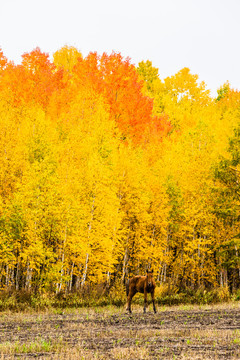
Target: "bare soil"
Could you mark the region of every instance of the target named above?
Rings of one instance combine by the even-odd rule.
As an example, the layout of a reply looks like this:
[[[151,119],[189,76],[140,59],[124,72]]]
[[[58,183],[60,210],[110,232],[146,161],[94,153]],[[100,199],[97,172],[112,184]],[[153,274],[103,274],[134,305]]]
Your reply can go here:
[[[133,305],[133,312],[130,316],[122,309],[113,308],[87,309],[63,313],[22,313],[18,314],[4,313],[0,314],[0,359],[89,359],[216,359],[240,359],[240,306],[225,305],[210,307],[181,307],[158,309],[158,313],[154,314],[151,309],[144,315],[141,308]],[[36,347],[29,344],[43,344],[39,346],[40,350],[36,351]]]

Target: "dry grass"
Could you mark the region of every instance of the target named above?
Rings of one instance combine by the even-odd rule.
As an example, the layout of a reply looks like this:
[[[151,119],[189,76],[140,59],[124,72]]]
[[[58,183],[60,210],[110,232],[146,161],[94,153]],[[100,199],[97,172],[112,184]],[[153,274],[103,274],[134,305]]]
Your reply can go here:
[[[189,359],[193,360],[200,359],[240,359],[240,328],[239,303],[231,303],[211,306],[207,305],[201,306],[188,305],[160,308],[158,314],[154,315],[151,308],[145,316],[142,312],[142,307],[134,306],[132,317],[126,314],[124,308],[109,307],[92,309],[66,310],[58,310],[35,312],[23,312],[17,313],[3,312],[0,317],[0,359],[14,359],[19,356],[23,359],[52,359],[56,360],[81,359],[88,360],[92,359],[105,360],[122,359],[126,360],[139,359]]]

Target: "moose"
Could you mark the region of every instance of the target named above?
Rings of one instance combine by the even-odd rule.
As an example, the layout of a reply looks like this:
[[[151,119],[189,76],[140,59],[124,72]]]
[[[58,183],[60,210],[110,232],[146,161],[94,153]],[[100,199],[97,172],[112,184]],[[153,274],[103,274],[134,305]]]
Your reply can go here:
[[[131,302],[133,297],[137,292],[142,293],[144,293],[144,313],[146,312],[147,302],[147,294],[150,293],[152,298],[153,308],[154,312],[156,313],[155,301],[154,294],[156,285],[153,276],[153,271],[147,270],[146,276],[142,276],[138,275],[133,277],[128,280],[126,284],[127,302],[127,306],[126,311],[129,311],[129,313],[132,313],[131,308]]]

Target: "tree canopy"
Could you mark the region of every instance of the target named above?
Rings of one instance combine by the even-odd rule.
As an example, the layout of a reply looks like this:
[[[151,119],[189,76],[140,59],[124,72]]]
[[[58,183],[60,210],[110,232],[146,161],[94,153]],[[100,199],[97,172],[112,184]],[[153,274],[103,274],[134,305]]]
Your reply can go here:
[[[216,100],[211,97],[204,83],[186,67],[167,79],[161,79],[161,70],[153,67],[151,61],[141,62],[137,67],[119,53],[105,54],[90,53],[85,57],[75,48],[66,46],[54,53],[53,60],[38,48],[24,54],[20,65],[13,64],[0,52],[0,288],[31,289],[57,292],[79,288],[87,282],[96,283],[110,279],[112,275],[121,280],[130,275],[144,272],[148,268],[153,268],[158,282],[168,282],[176,286],[193,288],[215,284],[238,286],[240,279],[239,253],[240,249],[239,233],[240,121],[240,94],[227,83],[220,88]]]

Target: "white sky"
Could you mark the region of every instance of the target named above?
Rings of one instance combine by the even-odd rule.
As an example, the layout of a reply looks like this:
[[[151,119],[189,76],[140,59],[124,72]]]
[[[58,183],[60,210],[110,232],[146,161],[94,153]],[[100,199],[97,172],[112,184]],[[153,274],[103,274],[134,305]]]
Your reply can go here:
[[[173,75],[184,67],[189,67],[192,73],[198,74],[201,81],[205,81],[215,97],[216,90],[228,80],[233,88],[240,90],[240,0],[104,0],[0,0],[0,45],[5,56],[16,63],[21,63],[21,54],[32,51],[37,45],[45,52],[52,54],[66,44],[77,47],[85,57],[91,51],[97,51],[100,55],[104,52],[110,53],[114,50],[121,53],[124,57],[129,56],[136,66],[141,60],[150,60],[158,68],[161,79]]]

